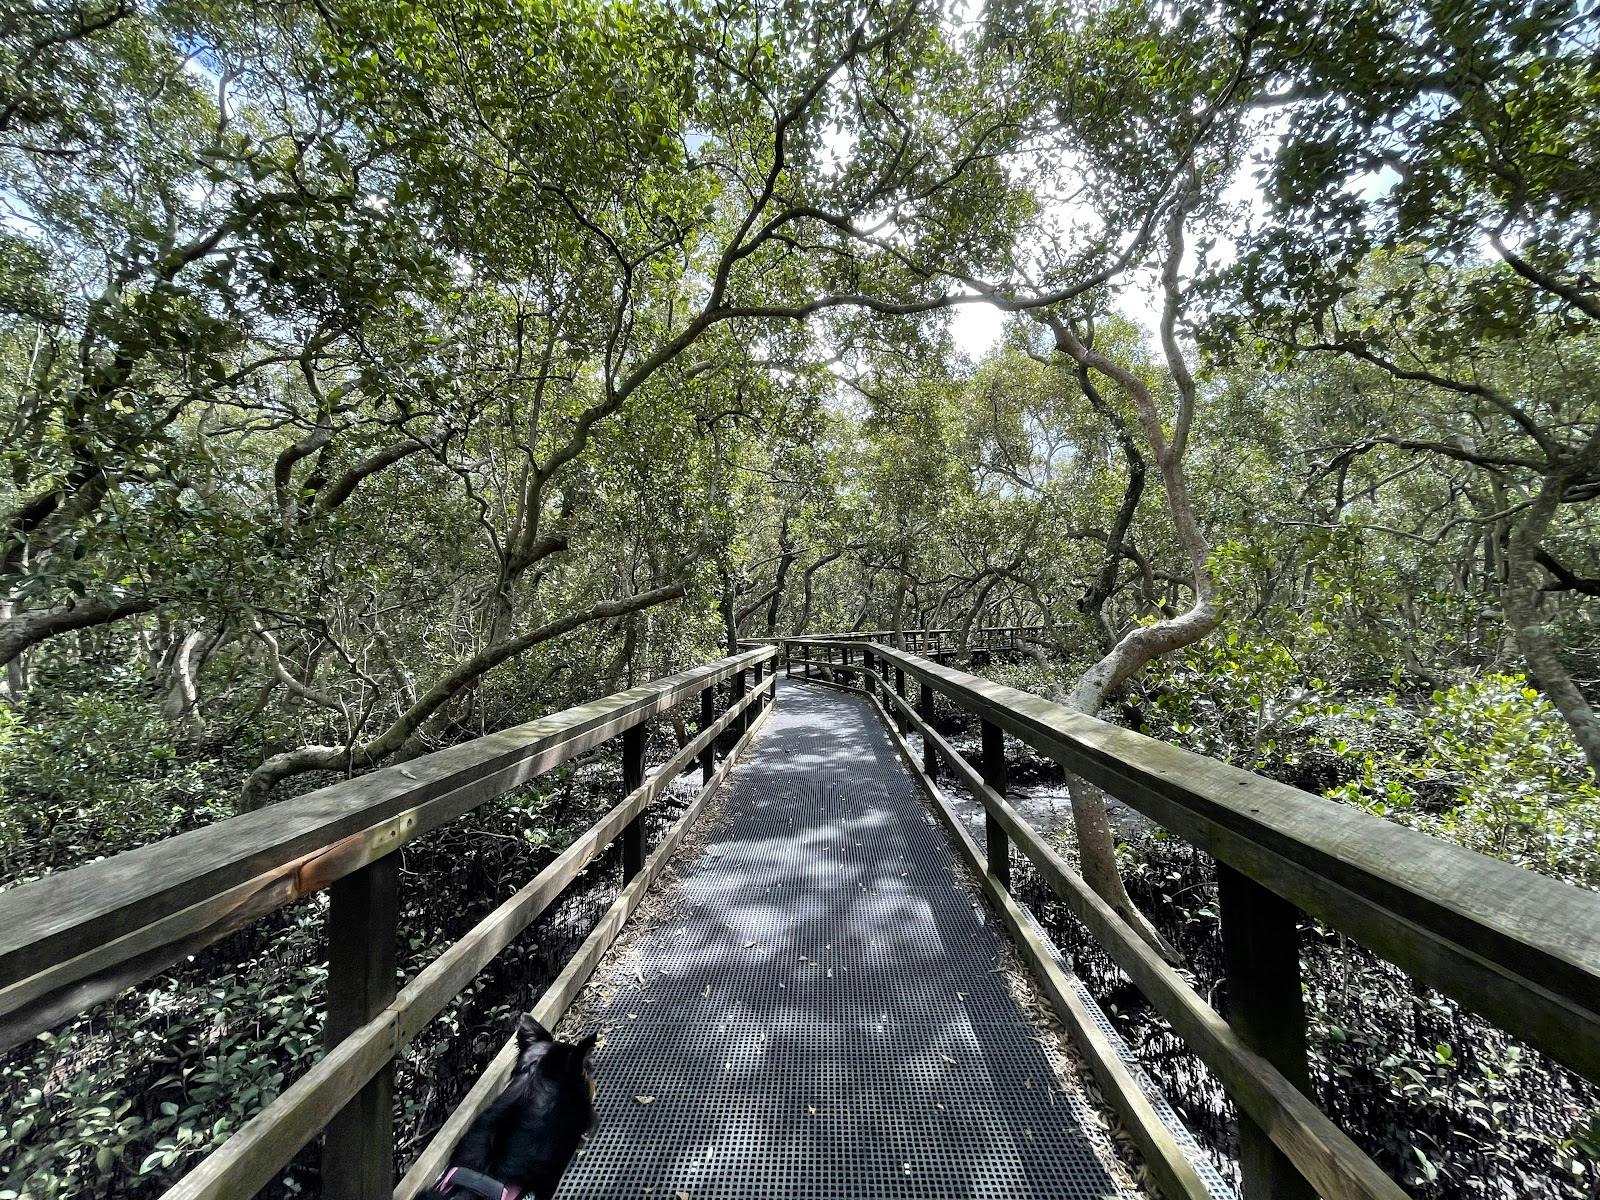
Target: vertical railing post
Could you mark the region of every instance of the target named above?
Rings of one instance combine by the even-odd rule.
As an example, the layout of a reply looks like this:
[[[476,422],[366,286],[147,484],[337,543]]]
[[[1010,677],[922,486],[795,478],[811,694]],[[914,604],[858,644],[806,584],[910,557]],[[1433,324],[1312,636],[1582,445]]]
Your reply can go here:
[[[905,675],[903,667],[897,666],[895,670],[895,691],[903,700],[906,696],[906,686]],[[903,736],[909,732],[911,725],[909,716],[901,709],[896,707],[896,718],[900,732]]]
[[[1299,912],[1293,905],[1241,873],[1219,862],[1217,868],[1220,918],[1227,986],[1227,1021],[1247,1045],[1268,1060],[1297,1088],[1308,1096],[1312,1095],[1306,1053],[1307,1038],[1299,952]],[[1314,1200],[1316,1193],[1259,1125],[1240,1114],[1240,1144],[1241,1200]]]
[[[710,728],[715,718],[715,701],[716,685],[710,684],[701,690],[700,727],[702,732]],[[703,787],[709,784],[715,769],[715,738],[710,738],[700,752],[700,761]]]
[[[938,756],[931,734],[933,724],[935,707],[934,692],[930,684],[924,680],[920,683],[919,712],[931,732],[923,735],[923,763],[924,769],[930,780],[937,779],[938,771]]]
[[[749,689],[748,670],[739,670],[735,676],[730,701],[730,705],[737,705],[747,696]],[[749,709],[743,709],[733,723],[741,737],[747,730],[750,722]]]
[[[753,703],[752,709],[757,716],[765,706],[766,700],[762,686],[765,673],[765,662],[757,662],[754,667],[754,677],[753,682],[757,697]]]
[[[863,673],[860,678],[864,692],[869,696],[876,696],[876,686],[867,673],[873,671],[875,660],[870,650],[863,649],[862,661]]]
[[[399,853],[392,853],[334,882],[331,889],[328,923],[329,965],[324,1044],[330,1050],[344,1037],[379,1014],[396,996]],[[388,1200],[394,1189],[393,1089],[394,1064],[391,1059],[328,1124],[322,1154],[321,1193],[332,1200]]]
[[[623,732],[622,756],[624,792],[629,795],[643,784],[645,773],[645,727],[643,721]],[[622,842],[622,872],[624,885],[635,877],[643,867],[644,855],[644,812],[640,811],[624,828]]]
[[[984,719],[981,723],[982,753],[980,771],[986,783],[1001,796],[1005,795],[1007,784],[1007,771],[1003,730],[991,721]],[[1010,890],[1010,843],[1006,832],[994,815],[986,809],[985,821],[988,871],[1001,887]]]

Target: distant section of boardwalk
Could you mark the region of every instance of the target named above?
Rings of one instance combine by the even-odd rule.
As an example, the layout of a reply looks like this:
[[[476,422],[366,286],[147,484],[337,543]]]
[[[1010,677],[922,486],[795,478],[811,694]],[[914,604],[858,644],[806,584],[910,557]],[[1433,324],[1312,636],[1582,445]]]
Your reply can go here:
[[[1129,1195],[1106,1140],[1075,1093],[1063,1093],[1032,1025],[997,972],[1001,941],[953,873],[953,854],[882,728],[860,700],[815,688],[786,685],[770,723],[732,778],[723,817],[679,869],[680,881],[663,917],[639,937],[596,1017],[607,1032],[598,1060],[600,1125],[564,1180],[561,1196],[677,1200],[860,1197],[1104,1200]]]

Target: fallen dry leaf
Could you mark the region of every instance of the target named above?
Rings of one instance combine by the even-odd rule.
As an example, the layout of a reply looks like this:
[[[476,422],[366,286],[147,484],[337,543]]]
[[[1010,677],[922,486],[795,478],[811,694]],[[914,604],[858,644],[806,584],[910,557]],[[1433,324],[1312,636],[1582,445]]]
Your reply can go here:
[[[947,1064],[956,1066],[957,1060],[947,1055],[942,1055],[943,1061]]]
[[[755,947],[757,944],[757,942],[753,940],[744,943],[744,948],[747,949]]]
[[[647,1105],[653,1103],[657,1097],[650,1095],[636,1095],[635,1098],[638,1103],[642,1105]]]

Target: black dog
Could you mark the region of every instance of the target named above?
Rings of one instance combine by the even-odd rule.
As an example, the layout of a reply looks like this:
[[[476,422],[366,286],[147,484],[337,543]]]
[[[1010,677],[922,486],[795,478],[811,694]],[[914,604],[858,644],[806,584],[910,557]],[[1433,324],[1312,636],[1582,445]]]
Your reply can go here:
[[[595,1123],[595,1084],[587,1061],[597,1038],[593,1033],[577,1043],[558,1042],[532,1015],[520,1015],[517,1025],[519,1058],[510,1081],[501,1096],[470,1126],[453,1153],[450,1166],[423,1200],[467,1200],[470,1196],[489,1200],[549,1200],[584,1135]]]

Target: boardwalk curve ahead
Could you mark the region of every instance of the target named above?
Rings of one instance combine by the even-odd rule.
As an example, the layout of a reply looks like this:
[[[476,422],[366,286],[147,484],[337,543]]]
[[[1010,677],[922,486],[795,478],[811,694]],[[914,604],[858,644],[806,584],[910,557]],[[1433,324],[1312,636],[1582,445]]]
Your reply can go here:
[[[1061,1090],[1037,1033],[998,973],[1001,937],[954,876],[952,852],[887,736],[861,699],[802,686],[787,686],[766,730],[732,778],[723,817],[699,851],[680,864],[678,892],[627,953],[614,993],[592,1014],[608,1032],[598,1056],[600,1125],[564,1180],[563,1197],[762,1198],[874,1197],[1095,1200],[1124,1196],[1108,1143],[1081,1098]]]

